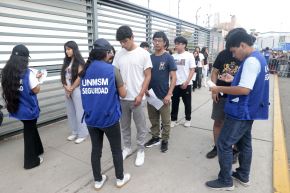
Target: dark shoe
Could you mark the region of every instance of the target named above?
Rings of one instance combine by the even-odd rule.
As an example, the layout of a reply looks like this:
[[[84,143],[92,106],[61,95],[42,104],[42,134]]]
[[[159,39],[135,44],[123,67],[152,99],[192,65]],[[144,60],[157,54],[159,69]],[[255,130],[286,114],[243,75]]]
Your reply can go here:
[[[230,191],[234,190],[234,186],[233,184],[231,185],[226,185],[221,182],[217,179],[218,180],[214,180],[206,182],[206,186],[209,188],[216,190],[221,190]]]
[[[245,180],[241,178],[239,174],[237,172],[233,172],[232,175],[233,179],[234,179],[239,182],[239,183],[245,187],[251,186],[250,185],[250,181],[249,180]]]
[[[239,151],[238,151],[234,149],[233,150],[233,160],[232,164],[236,164],[238,160],[239,155]]]
[[[214,147],[211,151],[207,153],[206,157],[209,159],[211,159],[217,156],[217,149],[215,145]]]
[[[166,152],[168,151],[168,141],[162,140],[161,145],[161,152],[165,153]]]
[[[146,149],[147,148],[151,147],[155,145],[159,145],[160,143],[160,138],[158,137],[153,137],[146,143],[145,144]]]

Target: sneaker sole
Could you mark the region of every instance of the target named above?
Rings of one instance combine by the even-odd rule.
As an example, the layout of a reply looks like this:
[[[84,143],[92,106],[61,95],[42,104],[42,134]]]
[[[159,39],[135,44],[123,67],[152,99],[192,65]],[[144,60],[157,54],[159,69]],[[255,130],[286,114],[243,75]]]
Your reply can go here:
[[[130,179],[124,183],[124,184],[120,186],[116,185],[117,188],[121,188],[127,184],[131,179],[131,176]]]
[[[164,151],[161,150],[162,153],[164,153],[168,152],[168,149]]]
[[[244,183],[246,182],[243,182],[239,179],[233,176],[232,177],[233,179],[237,181],[237,182],[245,187],[249,187],[251,185],[250,182]]]
[[[146,145],[148,146],[145,145],[146,148],[149,148],[155,146],[160,145],[161,142],[160,141],[151,145]]]
[[[106,181],[104,181],[102,186],[99,188],[95,188],[95,187],[93,188],[97,191],[101,190],[105,183],[108,179],[108,177],[107,175],[105,180]]]
[[[215,190],[228,191],[233,191],[234,190],[234,186],[230,187],[217,188],[207,187],[210,189]]]

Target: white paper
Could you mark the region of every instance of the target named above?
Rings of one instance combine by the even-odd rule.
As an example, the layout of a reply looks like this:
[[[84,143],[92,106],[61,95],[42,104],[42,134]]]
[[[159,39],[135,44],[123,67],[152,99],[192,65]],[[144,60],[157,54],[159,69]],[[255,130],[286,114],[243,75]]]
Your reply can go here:
[[[39,74],[39,72],[43,74],[42,75],[38,80],[40,84],[41,84],[46,80],[48,72],[47,74],[47,70],[44,69],[40,70],[40,71],[34,68],[29,68],[36,76],[38,72]]]
[[[48,74],[46,69],[43,69],[39,71],[43,74],[42,75],[39,79],[39,83],[42,84],[46,79]]]
[[[164,105],[163,101],[158,98],[157,97],[154,92],[153,89],[151,89],[148,91],[149,95],[148,97],[146,94],[147,101],[148,103],[158,110]]]
[[[216,84],[210,80],[208,80],[207,83],[208,87],[211,88],[216,86]],[[221,96],[223,96],[223,93],[220,92]]]

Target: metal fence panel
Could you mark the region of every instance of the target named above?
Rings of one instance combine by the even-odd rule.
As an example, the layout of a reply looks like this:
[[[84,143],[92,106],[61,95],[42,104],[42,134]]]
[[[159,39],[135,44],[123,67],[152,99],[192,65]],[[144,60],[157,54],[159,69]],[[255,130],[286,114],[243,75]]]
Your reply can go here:
[[[0,70],[2,69],[9,57],[12,49],[16,44],[24,43],[30,51],[31,55],[30,66],[37,69],[48,69],[48,80],[42,85],[40,94],[38,95],[41,112],[38,123],[42,123],[57,119],[66,115],[64,103],[64,95],[59,76],[64,54],[64,50],[63,46],[66,41],[73,40],[77,42],[84,58],[87,58],[94,39],[102,37],[108,39],[114,47],[119,51],[121,45],[116,40],[115,36],[117,28],[122,25],[127,25],[131,27],[134,33],[135,40],[138,44],[143,41],[147,41],[152,46],[152,37],[154,32],[162,30],[167,34],[170,41],[170,48],[174,47],[173,41],[176,36],[182,35],[186,37],[189,42],[188,46],[191,51],[197,46],[209,46],[209,30],[182,20],[120,0],[52,0],[48,1],[44,0],[0,0]],[[7,111],[4,109],[5,118],[0,130],[0,136],[23,129],[20,122],[7,117]]]
[[[25,1],[19,0],[2,0],[0,3],[0,55],[0,69],[2,69],[9,57],[14,46],[21,43],[26,45],[30,51],[31,60],[29,64],[31,68],[42,69],[47,69],[48,73],[48,79],[41,87],[41,91],[38,96],[41,112],[38,123],[42,123],[57,119],[66,115],[64,103],[64,93],[59,79],[60,70],[64,56],[64,48],[63,46],[66,41],[72,40],[76,41],[79,45],[80,50],[84,57],[88,57],[89,42],[92,42],[90,23],[91,9],[90,1],[81,1],[77,0],[65,1],[52,0],[48,1],[34,0]],[[0,130],[1,135],[16,131],[22,128],[21,122],[8,118],[6,109],[4,109],[5,118]]]

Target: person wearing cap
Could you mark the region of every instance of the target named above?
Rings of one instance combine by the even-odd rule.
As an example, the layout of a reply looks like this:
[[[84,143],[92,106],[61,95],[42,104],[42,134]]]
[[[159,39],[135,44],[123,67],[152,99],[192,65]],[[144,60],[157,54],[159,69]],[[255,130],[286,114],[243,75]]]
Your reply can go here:
[[[65,101],[69,126],[72,131],[71,135],[67,137],[67,140],[73,141],[77,144],[82,143],[86,139],[88,135],[88,131],[85,123],[81,122],[82,116],[84,112],[82,106],[80,90],[80,79],[78,75],[82,68],[85,62],[79,50],[77,43],[74,41],[69,41],[64,44],[64,48],[65,56],[63,64],[61,71],[61,80],[65,93]]]
[[[133,118],[137,131],[136,139],[137,141],[137,154],[135,162],[135,166],[139,166],[143,165],[145,157],[144,146],[148,129],[146,126],[146,121],[144,109],[145,105],[145,93],[148,88],[149,83],[151,78],[151,72],[152,64],[149,52],[138,46],[134,41],[134,36],[132,31],[129,26],[122,26],[117,29],[116,35],[116,40],[120,42],[122,49],[116,53],[113,63],[120,71],[127,89],[127,94],[124,99],[121,100],[122,111],[121,124],[122,135],[124,144],[123,151],[123,159],[127,159],[125,158],[132,153],[131,144],[131,119],[133,113]]]
[[[23,123],[24,127],[23,131],[24,141],[24,169],[30,169],[40,165],[42,163],[43,159],[42,155],[44,152],[42,144],[37,128],[37,120],[39,116],[40,110],[36,94],[38,94],[40,90],[39,82],[38,78],[42,76],[41,72],[36,74],[28,68],[29,58],[29,51],[26,46],[21,44],[14,47],[11,55],[9,59],[4,67],[2,71],[2,81],[1,79],[2,89],[3,93],[2,94],[5,104],[10,116],[19,120]]]
[[[95,183],[94,188],[98,190],[102,188],[106,180],[108,179],[106,175],[101,175],[101,164],[100,160],[102,155],[103,139],[104,134],[106,135],[110,144],[115,170],[116,182],[116,186],[120,188],[130,180],[130,174],[123,172],[123,163],[121,143],[121,136],[119,120],[121,116],[121,108],[119,96],[124,98],[126,95],[126,90],[121,76],[119,70],[109,63],[111,56],[110,54],[112,47],[108,41],[102,38],[96,40],[83,69],[80,74],[81,86],[80,84],[82,102],[84,111],[84,115],[83,117],[88,127],[92,145],[91,161],[94,179]]]

